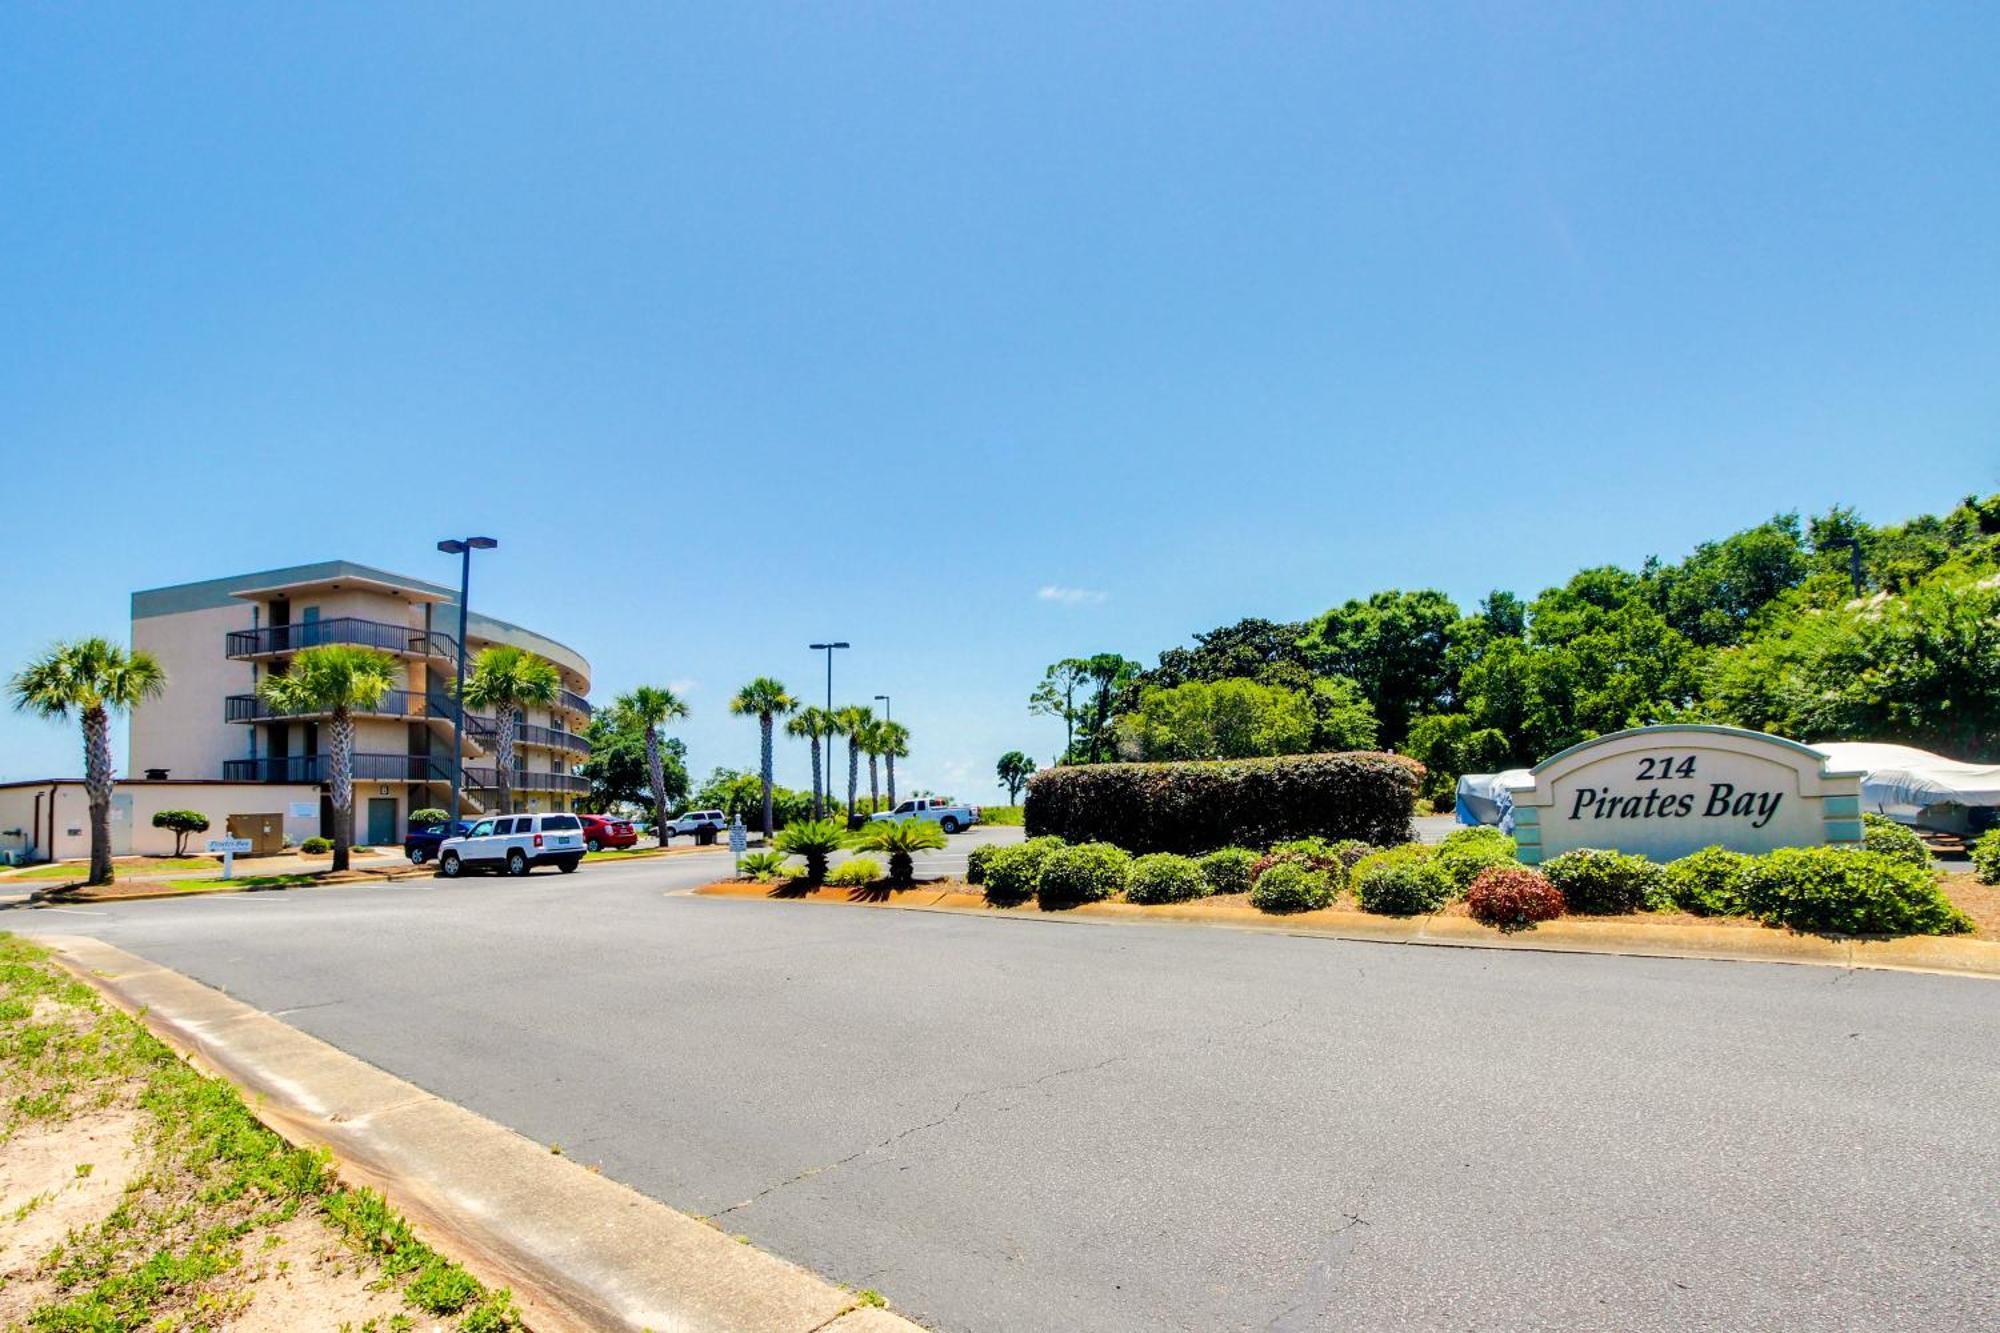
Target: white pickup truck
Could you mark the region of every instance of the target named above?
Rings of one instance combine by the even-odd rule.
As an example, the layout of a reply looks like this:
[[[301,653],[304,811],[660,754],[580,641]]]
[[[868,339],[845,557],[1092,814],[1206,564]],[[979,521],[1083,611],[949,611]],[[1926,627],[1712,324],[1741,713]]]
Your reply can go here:
[[[870,820],[880,822],[903,822],[909,820],[919,820],[937,823],[945,834],[954,834],[978,822],[980,812],[977,807],[937,799],[919,798],[902,802],[891,811],[872,815]]]

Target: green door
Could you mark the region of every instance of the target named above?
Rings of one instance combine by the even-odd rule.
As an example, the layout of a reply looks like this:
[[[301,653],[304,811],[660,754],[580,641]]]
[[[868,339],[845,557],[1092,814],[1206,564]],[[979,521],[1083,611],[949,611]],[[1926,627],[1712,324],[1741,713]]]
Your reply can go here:
[[[366,844],[377,847],[396,845],[400,843],[396,828],[398,801],[393,797],[375,797],[368,800]]]

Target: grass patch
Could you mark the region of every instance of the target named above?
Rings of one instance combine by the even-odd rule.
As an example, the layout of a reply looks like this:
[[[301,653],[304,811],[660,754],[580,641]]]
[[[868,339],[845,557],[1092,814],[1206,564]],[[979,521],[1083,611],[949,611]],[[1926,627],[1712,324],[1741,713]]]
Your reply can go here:
[[[256,875],[238,875],[232,879],[217,877],[176,881],[170,886],[179,889],[222,887],[249,888],[281,888],[307,886],[321,882],[324,876],[318,872]]]
[[[1020,826],[1024,824],[1024,807],[1020,805],[1000,805],[998,806],[982,806],[980,812],[980,823],[1003,826]]]
[[[0,1087],[7,1089],[0,1146],[23,1128],[117,1105],[135,1105],[145,1116],[140,1145],[147,1164],[109,1216],[92,1226],[73,1230],[41,1258],[35,1275],[52,1283],[55,1293],[28,1313],[23,1327],[39,1332],[208,1328],[247,1297],[241,1272],[247,1254],[271,1239],[273,1229],[309,1210],[379,1266],[385,1283],[399,1287],[407,1306],[477,1333],[519,1328],[519,1318],[507,1291],[489,1291],[456,1264],[430,1250],[374,1192],[342,1186],[325,1151],[295,1148],[256,1120],[231,1084],[201,1075],[129,1017],[100,1002],[93,990],[54,967],[45,951],[12,934],[0,934]]]

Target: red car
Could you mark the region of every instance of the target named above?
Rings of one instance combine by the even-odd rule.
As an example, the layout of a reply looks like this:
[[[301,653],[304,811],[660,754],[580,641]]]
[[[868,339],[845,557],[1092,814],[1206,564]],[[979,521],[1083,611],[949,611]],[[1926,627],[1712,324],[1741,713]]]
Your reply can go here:
[[[598,815],[583,814],[578,816],[583,826],[584,842],[589,851],[630,848],[638,842],[638,833],[629,821]]]

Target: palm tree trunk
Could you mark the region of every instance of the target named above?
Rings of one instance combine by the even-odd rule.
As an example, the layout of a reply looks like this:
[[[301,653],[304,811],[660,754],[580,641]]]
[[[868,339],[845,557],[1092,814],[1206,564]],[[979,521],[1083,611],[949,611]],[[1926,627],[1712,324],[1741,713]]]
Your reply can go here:
[[[85,783],[91,822],[89,885],[111,884],[113,876],[110,842],[109,811],[114,785],[107,713],[102,707],[92,707],[83,712],[85,740]]]
[[[859,754],[851,733],[848,739],[848,756],[847,813],[851,820],[855,812],[858,790],[859,770]]]
[[[337,873],[349,869],[353,822],[353,787],[352,774],[354,735],[353,720],[345,706],[334,709],[331,725],[330,783],[334,817],[334,837],[332,870]]]
[[[869,761],[869,782],[871,806],[871,813],[880,810],[879,788],[878,755],[871,751],[868,757]]]
[[[517,729],[514,711],[511,706],[502,706],[496,710],[497,735],[496,740],[496,778],[498,794],[498,815],[512,814],[512,778]]]
[[[814,816],[816,820],[824,818],[825,810],[822,788],[822,750],[820,737],[815,733],[811,740],[811,753],[813,780]]]
[[[885,756],[888,803],[893,808],[896,803],[895,767],[894,765],[895,755],[891,753]]]
[[[773,808],[774,756],[773,751],[774,715],[769,712],[760,713],[761,735],[762,831],[766,844],[770,841],[773,830]]]
[[[646,758],[649,780],[655,801],[656,813],[656,833],[659,845],[663,847],[668,845],[668,836],[666,830],[666,794],[659,736],[656,728],[648,727],[646,734]]]

